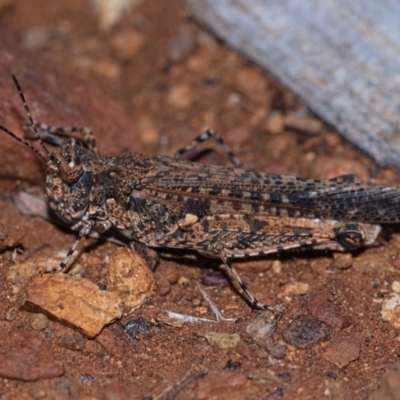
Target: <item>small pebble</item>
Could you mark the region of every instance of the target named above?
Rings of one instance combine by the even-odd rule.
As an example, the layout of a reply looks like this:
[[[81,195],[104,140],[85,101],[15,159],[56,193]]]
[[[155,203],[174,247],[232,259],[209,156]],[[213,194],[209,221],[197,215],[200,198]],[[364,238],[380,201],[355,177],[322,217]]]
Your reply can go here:
[[[54,383],[54,388],[58,396],[55,396],[56,398],[75,399],[79,398],[79,387],[78,382],[72,379],[64,378],[59,379],[61,380],[56,381],[55,385]]]
[[[47,328],[49,324],[49,321],[46,315],[40,313],[38,314],[34,314],[31,319],[30,322],[31,328],[37,331],[41,331]]]
[[[133,59],[138,53],[144,44],[145,38],[143,34],[132,29],[131,29],[120,32],[115,33],[110,41],[110,46],[117,58],[121,61],[128,61]]]
[[[138,337],[138,333],[143,332],[145,332],[152,328],[155,328],[160,329],[159,325],[140,317],[141,318],[134,319],[127,322],[125,326],[125,330],[130,338],[134,339],[135,340],[139,340]]]
[[[273,112],[268,118],[265,126],[268,132],[275,135],[281,133],[284,129],[284,118],[281,112]]]
[[[284,123],[287,128],[302,132],[309,134],[314,134],[319,133],[323,126],[322,122],[316,118],[301,114],[297,112],[288,113],[285,117]]]
[[[333,256],[333,264],[335,267],[343,270],[351,267],[353,262],[353,255],[350,253],[334,253]]]
[[[172,288],[170,283],[166,278],[166,277],[161,274],[157,271],[156,271],[155,275],[157,283],[157,293],[161,296],[165,296],[170,292]]]
[[[268,352],[273,358],[277,359],[281,359],[285,357],[287,352],[286,346],[284,343],[276,342],[268,342],[266,346]]]
[[[122,357],[124,354],[124,349],[123,342],[120,338],[115,335],[113,331],[109,328],[105,328],[95,339],[108,353],[116,357]],[[88,341],[87,344],[92,342]],[[87,347],[86,345],[85,351]]]
[[[393,281],[391,287],[394,292],[399,293],[400,293],[400,282],[398,281]]]
[[[313,318],[326,322],[330,327],[336,328],[340,330],[350,325],[350,319],[345,315],[343,310],[339,303],[335,302],[335,298],[332,293],[332,289],[329,285],[317,292],[312,295],[307,304],[309,312]]]
[[[274,260],[272,263],[272,270],[277,274],[281,273],[282,267],[282,262],[279,260]]]
[[[157,272],[162,275],[167,279],[170,284],[175,284],[178,282],[179,278],[179,269],[174,264],[165,262],[164,263],[160,263],[160,264],[157,268]]]
[[[336,365],[338,368],[342,369],[349,365],[353,361],[357,360],[360,355],[361,345],[358,339],[352,338],[340,338],[331,340],[324,354],[324,358]]]
[[[79,376],[79,379],[82,381],[92,381],[96,378],[94,376],[88,373],[84,374],[80,374]]]
[[[276,388],[266,397],[264,398],[267,400],[277,400],[282,398],[284,394],[283,389],[281,388]]]
[[[119,300],[124,306],[124,314],[130,314],[139,307],[152,296],[155,291],[156,285],[156,281],[153,273],[144,260],[139,254],[126,248],[118,248],[111,258],[108,268],[108,272],[110,284],[107,291],[115,293],[118,296]]]
[[[179,84],[172,87],[169,92],[167,96],[167,103],[173,107],[177,109],[181,109],[182,110],[188,108],[192,103],[193,98],[192,97],[192,91],[189,85],[183,84]]]
[[[278,295],[279,298],[281,298],[292,295],[301,295],[306,294],[309,290],[309,284],[304,282],[294,282],[292,283],[286,284],[283,288],[283,289]]]
[[[225,275],[224,275],[219,272],[209,271],[204,271],[206,272],[202,273],[201,281],[200,281],[202,285],[207,286],[212,286],[210,287],[217,286],[222,286],[227,285],[228,281]]]
[[[72,334],[74,335],[61,335],[58,340],[57,343],[59,346],[73,351],[83,351],[85,345],[85,341],[83,337],[81,335],[77,334]]]
[[[389,323],[392,327],[396,329],[400,329],[400,294],[395,292],[389,294],[387,298],[383,301],[381,311],[381,315],[383,320]]]
[[[33,399],[37,400],[41,399],[46,398],[47,394],[47,392],[42,383],[40,382],[36,382],[33,387],[29,390],[29,394]]]
[[[330,329],[328,325],[324,322],[316,319],[311,319],[303,315],[299,315],[301,316],[296,317],[283,333],[284,339],[290,344],[298,348],[305,348],[310,346],[320,341],[329,337],[330,333]]]
[[[240,340],[240,335],[238,334],[233,334],[214,332],[209,332],[204,335],[207,341],[210,345],[214,345],[222,349],[235,347],[239,342]]]
[[[238,369],[242,366],[242,363],[240,361],[236,361],[228,360],[223,369],[227,369],[231,371],[234,371]]]

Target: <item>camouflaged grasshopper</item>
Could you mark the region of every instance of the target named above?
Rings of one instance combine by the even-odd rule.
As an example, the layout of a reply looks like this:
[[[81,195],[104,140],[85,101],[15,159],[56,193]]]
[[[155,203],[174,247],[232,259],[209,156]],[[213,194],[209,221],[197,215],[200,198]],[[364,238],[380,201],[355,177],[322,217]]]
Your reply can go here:
[[[234,277],[252,305],[259,308],[264,307],[251,293],[232,265],[231,259],[265,255],[292,249],[320,249],[346,251],[374,244],[381,229],[380,223],[400,223],[400,188],[359,183],[353,176],[344,176],[328,180],[310,179],[269,174],[250,169],[244,169],[220,137],[210,130],[204,132],[187,146],[177,152],[176,157],[158,156],[146,156],[135,153],[126,153],[116,157],[99,156],[91,130],[84,128],[51,128],[34,122],[17,79],[13,76],[30,123],[44,154],[0,124],[0,129],[36,152],[47,165],[46,191],[49,207],[74,230],[78,231],[75,242],[55,272],[64,270],[82,237],[93,231],[103,232],[113,227],[127,238],[153,248],[176,248],[194,250],[207,256],[220,258]],[[229,155],[235,167],[205,165],[178,159],[183,153],[213,137]],[[49,133],[58,146],[51,154],[40,137]],[[71,132],[80,132],[81,140],[69,136]]]

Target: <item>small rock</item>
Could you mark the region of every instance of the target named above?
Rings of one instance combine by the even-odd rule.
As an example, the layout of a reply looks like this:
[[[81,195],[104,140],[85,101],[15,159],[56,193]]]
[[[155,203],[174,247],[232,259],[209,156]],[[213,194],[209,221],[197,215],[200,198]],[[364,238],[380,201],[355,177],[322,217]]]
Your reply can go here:
[[[235,347],[238,344],[240,340],[240,335],[238,334],[219,333],[217,332],[209,332],[204,335],[207,341],[210,345],[214,345],[222,349]]]
[[[79,380],[82,381],[91,381],[95,380],[95,378],[92,374],[86,373],[82,374],[79,375]]]
[[[124,304],[127,309],[126,313],[129,314],[138,308],[155,293],[156,281],[152,272],[143,259],[136,253],[126,248],[121,247],[116,250],[111,259],[108,269],[110,283],[108,290],[118,296],[119,302]]]
[[[400,294],[395,292],[389,294],[387,298],[383,302],[381,311],[382,319],[390,324],[394,329],[400,329]]]
[[[138,334],[141,333],[146,332],[152,328],[155,328],[160,329],[159,325],[153,322],[146,320],[145,319],[140,317],[141,318],[134,319],[127,322],[125,326],[125,330],[129,337],[135,340],[139,340],[138,338]]]
[[[63,335],[58,339],[57,344],[61,347],[74,351],[83,351],[83,350],[85,346],[85,341],[84,339],[81,335],[75,334],[71,335]]]
[[[238,400],[244,397],[238,393],[243,393],[243,389],[248,379],[245,373],[238,371],[233,372],[228,370],[225,370],[217,373],[208,375],[207,379],[198,380],[198,392],[196,398],[200,400],[213,399],[227,399]],[[239,395],[235,397],[234,392]]]
[[[265,128],[266,128],[268,132],[275,135],[281,133],[284,129],[284,118],[281,112],[273,112],[268,118],[266,122]]]
[[[255,340],[265,339],[271,335],[277,329],[278,318],[269,310],[263,312],[251,323],[246,327],[246,332],[250,334]]]
[[[54,355],[49,350],[46,344],[38,339],[24,337],[14,338],[8,338],[5,345],[0,346],[0,376],[4,378],[15,379],[26,381],[34,381],[47,378],[58,377],[64,374],[64,366],[59,362],[54,360]]]
[[[240,369],[242,365],[242,362],[238,361],[228,360],[223,369],[227,369],[231,371],[234,371]]]
[[[284,123],[287,128],[302,132],[309,134],[315,134],[320,132],[323,126],[322,122],[316,118],[300,114],[297,112],[292,112],[285,115]]]
[[[399,293],[400,293],[400,282],[398,281],[393,281],[391,287],[394,292]]]
[[[37,275],[33,277],[25,288],[27,296],[26,305],[30,307],[38,308],[49,313],[59,320],[70,324],[78,328],[88,337],[95,337],[102,329],[106,325],[121,317],[120,300],[117,294],[100,290],[97,285],[85,279],[76,278],[66,274],[56,274],[54,275],[46,274],[44,275]]]
[[[350,320],[347,316],[343,315],[343,311],[340,305],[335,302],[335,297],[332,293],[332,289],[330,286],[326,286],[326,287],[316,293],[314,293],[308,302],[307,306],[310,313],[313,318],[320,320],[325,322],[332,327],[340,330],[346,327],[350,324]]]
[[[144,36],[143,34],[132,29],[128,29],[130,30],[120,31],[113,35],[110,41],[111,48],[118,59],[122,61],[128,61],[134,58],[143,46],[144,42]]]
[[[155,274],[157,282],[157,293],[162,296],[166,296],[170,292],[172,288],[170,283],[166,278],[166,277],[161,274],[158,273],[158,270]]]
[[[353,263],[353,255],[350,253],[334,253],[333,256],[333,266],[334,266],[339,269],[343,269],[341,270],[347,269],[351,267]]]
[[[278,295],[279,298],[281,298],[292,295],[301,295],[306,294],[309,290],[309,285],[308,283],[300,282],[295,282],[287,284],[283,287],[283,289]]]
[[[117,357],[121,357],[124,353],[124,351],[123,342],[119,339],[116,336],[110,329],[104,329],[95,339],[107,352]]]
[[[185,109],[189,107],[192,103],[193,98],[192,97],[192,91],[189,85],[183,84],[174,85],[170,90],[168,94],[167,99],[168,104],[178,109]]]
[[[37,400],[41,399],[46,398],[47,394],[47,392],[42,382],[36,382],[29,390],[29,394],[33,399]]]
[[[76,399],[80,397],[79,395],[80,389],[78,384],[77,381],[71,379],[65,378],[63,378],[59,380],[54,384],[54,388],[57,394],[56,398],[60,398],[58,397],[69,399]]]
[[[324,358],[336,365],[338,368],[343,369],[353,361],[357,360],[360,355],[361,344],[358,339],[352,338],[340,338],[331,340],[324,354]]]
[[[330,268],[332,261],[330,257],[317,257],[319,258],[311,259],[308,264],[314,274],[318,276],[325,277],[326,277],[327,271]]]
[[[161,274],[167,279],[170,284],[175,284],[178,282],[179,278],[178,268],[174,264],[165,262],[164,263],[160,263],[160,264],[157,269],[157,272]]]
[[[260,273],[265,272],[271,269],[273,261],[274,260],[258,259],[253,259],[249,258],[251,259],[247,259],[243,262],[237,262],[235,266],[239,271],[249,272]],[[222,276],[223,276],[221,272],[220,274]]]
[[[277,274],[281,273],[282,267],[282,262],[279,260],[274,260],[272,263],[272,270]]]
[[[248,359],[251,357],[251,353],[249,345],[245,340],[241,340],[235,348],[235,351],[240,355],[245,358],[249,358]]]
[[[205,286],[211,287],[218,286],[226,286],[228,282],[226,275],[221,274],[221,271],[204,270],[203,269],[200,283]]]
[[[267,400],[278,400],[282,398],[284,394],[283,389],[278,387],[279,388],[274,388],[270,394],[266,397],[264,398]]]
[[[299,315],[301,316],[296,317],[284,332],[283,335],[284,339],[289,343],[298,348],[305,348],[314,344],[330,336],[330,329],[328,325],[324,322],[316,319],[311,319],[303,315]]]
[[[390,370],[385,373],[382,378],[380,388],[373,392],[369,398],[369,400],[396,400],[400,399],[400,363],[396,363],[391,366]]]
[[[268,342],[266,346],[268,352],[273,358],[277,359],[281,359],[285,357],[287,352],[286,346],[284,343],[276,342]]]
[[[122,0],[118,1],[100,0],[92,0],[92,4],[98,15],[99,20],[101,29],[108,30],[118,23],[123,17],[123,16],[128,14],[130,10],[136,8],[141,4],[143,0]]]
[[[39,313],[41,314],[34,314],[31,319],[30,322],[31,328],[37,331],[41,331],[47,328],[49,323],[48,319],[46,315]]]

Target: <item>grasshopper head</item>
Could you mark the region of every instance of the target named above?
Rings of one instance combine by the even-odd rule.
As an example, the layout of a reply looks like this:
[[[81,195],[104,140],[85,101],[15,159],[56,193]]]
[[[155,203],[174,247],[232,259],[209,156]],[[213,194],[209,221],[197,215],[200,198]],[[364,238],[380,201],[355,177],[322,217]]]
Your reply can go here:
[[[50,208],[64,221],[70,223],[74,223],[81,219],[88,207],[89,203],[91,189],[93,185],[93,169],[92,164],[93,154],[83,146],[78,140],[72,138],[64,141],[60,147],[56,148],[47,161],[46,192]]]

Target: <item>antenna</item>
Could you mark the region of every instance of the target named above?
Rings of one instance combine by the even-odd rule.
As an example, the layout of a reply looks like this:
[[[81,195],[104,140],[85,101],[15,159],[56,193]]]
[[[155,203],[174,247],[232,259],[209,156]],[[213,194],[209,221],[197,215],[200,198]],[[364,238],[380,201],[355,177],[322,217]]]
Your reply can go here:
[[[0,129],[2,130],[10,136],[12,137],[21,143],[33,150],[46,164],[48,160],[33,146],[28,142],[22,139],[18,136],[5,127],[1,125],[0,124]]]
[[[14,74],[12,74],[12,78],[17,89],[22,102],[26,113],[28,117],[28,120],[33,129],[34,132],[42,148],[45,152],[48,157],[50,154],[41,137],[40,136],[35,123],[32,117],[31,113],[19,82]],[[28,143],[21,139],[20,142],[26,144]],[[7,132],[6,130],[6,133],[10,133],[9,131]],[[41,158],[44,159],[43,155]],[[33,146],[29,146],[27,147],[31,147]]]

